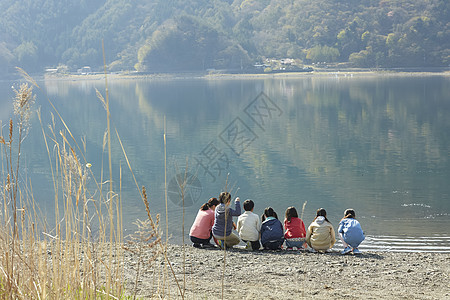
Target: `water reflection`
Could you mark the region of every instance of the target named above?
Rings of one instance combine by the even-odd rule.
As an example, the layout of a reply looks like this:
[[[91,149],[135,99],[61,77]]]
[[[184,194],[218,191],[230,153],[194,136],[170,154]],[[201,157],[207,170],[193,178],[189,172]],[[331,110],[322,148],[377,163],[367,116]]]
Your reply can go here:
[[[252,198],[256,203],[255,211],[259,213],[267,206],[272,206],[281,217],[288,206],[293,205],[300,209],[307,200],[304,219],[308,225],[318,207],[325,207],[333,224],[337,225],[344,210],[353,206],[366,232],[374,238],[366,242],[375,245],[376,236],[416,236],[435,234],[448,235],[449,222],[450,134],[450,86],[446,77],[368,77],[328,78],[312,77],[299,79],[217,80],[132,80],[110,81],[109,91],[113,126],[117,128],[140,185],[145,185],[149,191],[152,208],[155,212],[164,212],[164,158],[163,137],[165,116],[168,154],[168,180],[184,170],[187,163],[189,171],[197,176],[201,184],[201,193],[191,207],[186,207],[185,227],[189,228],[199,206],[211,196],[216,196],[226,186],[243,199]],[[77,139],[86,138],[87,158],[96,174],[100,174],[106,118],[104,109],[96,94],[95,88],[104,93],[104,81],[45,81],[45,90]],[[45,188],[49,170],[39,125],[36,121],[26,143],[27,166],[46,194],[51,194],[51,183]],[[123,183],[125,228],[129,231],[135,218],[145,218],[141,201],[128,172],[124,170]],[[169,203],[170,230],[174,240],[179,240],[182,230],[179,222],[182,209],[175,200]],[[119,146],[116,140],[113,147],[114,170],[126,166]],[[37,95],[44,122],[51,122],[50,108],[43,95]],[[267,117],[248,113],[262,91],[267,97],[266,103],[258,102],[258,112]],[[2,117],[6,119],[10,113],[5,92],[1,101]],[[37,200],[51,211],[52,201],[38,193]],[[239,148],[228,138],[241,138]],[[257,118],[261,118],[266,122],[261,126]],[[2,85],[2,92],[9,88]],[[117,170],[114,177],[118,183]]]

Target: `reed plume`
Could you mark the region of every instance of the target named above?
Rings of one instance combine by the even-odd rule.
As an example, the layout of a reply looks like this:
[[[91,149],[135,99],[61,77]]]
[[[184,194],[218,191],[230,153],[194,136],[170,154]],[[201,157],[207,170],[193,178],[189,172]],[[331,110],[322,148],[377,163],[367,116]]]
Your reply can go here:
[[[22,83],[18,89],[14,89],[15,95],[14,102],[13,100],[14,113],[18,118],[18,123],[19,127],[23,126],[25,130],[27,125],[28,126],[32,110],[31,109],[35,101],[36,96],[33,93],[33,87],[28,85],[27,83]]]

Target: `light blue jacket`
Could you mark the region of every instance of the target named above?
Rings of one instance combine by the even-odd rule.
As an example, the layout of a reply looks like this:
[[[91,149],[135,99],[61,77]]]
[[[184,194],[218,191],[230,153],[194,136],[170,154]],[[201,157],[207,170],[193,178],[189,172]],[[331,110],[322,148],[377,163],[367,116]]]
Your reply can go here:
[[[344,241],[348,244],[353,248],[357,248],[360,244],[365,238],[363,231],[360,224],[356,219],[352,218],[347,218],[345,219],[344,219],[339,223],[338,232],[342,234]]]

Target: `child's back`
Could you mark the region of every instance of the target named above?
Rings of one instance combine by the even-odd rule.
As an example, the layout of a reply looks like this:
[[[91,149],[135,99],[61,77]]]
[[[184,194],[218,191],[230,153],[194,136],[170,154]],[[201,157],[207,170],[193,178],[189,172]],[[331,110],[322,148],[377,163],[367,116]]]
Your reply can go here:
[[[303,221],[299,218],[295,207],[292,206],[287,208],[285,215],[284,225],[285,231],[284,237],[286,240],[286,246],[288,249],[297,248],[302,248],[305,246],[304,242],[306,234],[305,226]]]
[[[322,250],[322,251],[330,249],[334,244],[336,240],[335,239],[334,229],[331,223],[327,222],[324,217],[318,216],[316,220],[311,223],[308,229],[306,240],[309,245],[316,250]]]
[[[237,226],[237,231],[239,235],[242,240],[251,241],[258,241],[260,233],[261,227],[261,222],[259,216],[251,211],[246,211],[238,217]]]
[[[304,223],[301,219],[296,217],[292,217],[290,221],[286,220],[284,221],[285,233],[284,237],[287,238],[304,238],[306,235],[306,231]]]
[[[265,211],[262,217],[263,221],[261,225],[261,242],[264,248],[269,249],[275,250],[280,248],[284,241],[284,236],[283,227],[280,221],[276,218],[277,216],[271,207],[265,209]]]
[[[245,212],[238,217],[237,227],[237,231],[242,241],[247,242],[247,247],[251,247],[253,250],[257,250],[260,248],[259,237],[260,237],[261,223],[259,216],[253,213],[254,203],[252,200],[248,199],[244,201],[243,205]]]
[[[315,250],[321,251],[325,251],[333,247],[336,241],[334,229],[332,225],[327,218],[326,210],[322,208],[319,208],[316,213],[316,216],[314,220],[308,228],[306,236],[306,241],[309,246]]]
[[[338,231],[344,246],[343,254],[349,253],[352,250],[355,254],[359,252],[358,247],[365,238],[363,231],[359,222],[355,218],[355,213],[353,209],[347,209],[344,214],[344,217],[339,224]]]
[[[262,222],[261,229],[261,241],[264,245],[265,242],[277,240],[282,240],[283,238],[283,228],[281,222],[277,219],[273,218],[269,218]]]

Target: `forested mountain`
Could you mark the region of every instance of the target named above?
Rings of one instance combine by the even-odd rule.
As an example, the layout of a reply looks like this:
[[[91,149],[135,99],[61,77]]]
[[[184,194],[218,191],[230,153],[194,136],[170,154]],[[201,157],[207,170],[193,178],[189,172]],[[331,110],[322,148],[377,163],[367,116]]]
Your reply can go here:
[[[155,72],[203,70],[210,69],[246,69],[265,58],[292,58],[306,64],[321,62],[348,62],[351,67],[413,67],[446,66],[450,65],[450,1],[445,0],[227,0],[80,0],[76,2],[67,0],[0,0],[0,74],[6,74],[18,65],[29,71],[41,72],[44,68],[65,65],[72,71],[86,65],[100,69],[103,63],[101,42],[105,43],[106,60],[110,70],[133,70]]]

